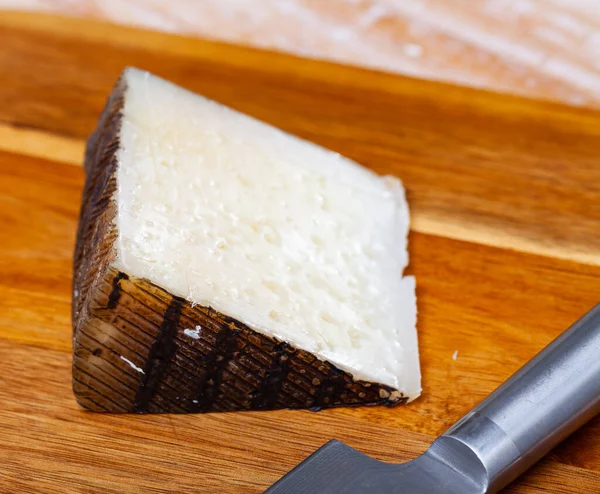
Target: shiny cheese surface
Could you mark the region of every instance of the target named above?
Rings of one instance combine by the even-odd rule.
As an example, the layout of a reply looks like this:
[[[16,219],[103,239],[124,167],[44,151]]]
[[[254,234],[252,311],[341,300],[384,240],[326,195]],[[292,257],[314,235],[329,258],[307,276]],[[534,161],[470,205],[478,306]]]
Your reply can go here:
[[[313,353],[362,379],[390,385],[413,399],[420,393],[420,375],[417,346],[415,280],[401,275],[408,262],[406,239],[410,219],[402,185],[397,178],[379,176],[347,159],[137,69],[128,69],[125,74],[126,93],[118,156],[117,224],[119,232],[117,266],[133,276],[142,277],[195,304],[209,306],[258,330]]]

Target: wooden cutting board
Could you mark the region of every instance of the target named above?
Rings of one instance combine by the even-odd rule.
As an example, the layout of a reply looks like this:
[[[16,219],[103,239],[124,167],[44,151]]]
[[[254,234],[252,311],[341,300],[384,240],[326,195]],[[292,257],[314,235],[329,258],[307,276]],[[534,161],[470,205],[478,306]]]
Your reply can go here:
[[[0,327],[0,492],[149,492],[258,493],[330,438],[337,438],[366,453],[387,461],[405,461],[424,451],[433,439],[495,388],[600,299],[600,113],[422,81],[243,48],[75,20],[3,12],[0,18]],[[114,81],[125,65],[135,65],[353,158],[379,172],[398,175],[407,187],[414,222],[410,238],[411,268],[418,282],[419,331],[424,392],[420,399],[404,407],[218,414],[178,416],[101,415],[80,411],[71,394],[71,257],[83,178],[82,149]],[[596,418],[506,490],[515,493],[600,493],[600,420]]]

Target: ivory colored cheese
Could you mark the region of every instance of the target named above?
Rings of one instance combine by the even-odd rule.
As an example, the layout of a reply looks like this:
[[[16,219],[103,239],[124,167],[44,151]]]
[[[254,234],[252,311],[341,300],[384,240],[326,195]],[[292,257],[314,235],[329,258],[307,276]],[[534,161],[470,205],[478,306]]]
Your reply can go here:
[[[144,280],[193,307],[208,307],[258,333],[304,351],[351,375],[353,380],[387,386],[379,395],[414,399],[421,391],[416,328],[415,280],[402,274],[408,262],[407,243],[409,216],[402,183],[394,177],[381,177],[352,161],[142,71],[128,68],[122,75],[116,135],[118,142],[113,161],[116,186],[109,199],[114,206],[112,269],[122,273],[113,280],[112,302],[118,299],[122,280]],[[182,339],[201,346],[205,334],[201,324],[191,323],[181,330]],[[158,372],[128,359],[143,370],[142,385]],[[162,325],[148,360],[157,360],[152,355],[164,337]],[[102,138],[102,119],[92,144]],[[88,157],[102,154],[88,145]],[[95,176],[94,166],[86,163],[89,175]]]

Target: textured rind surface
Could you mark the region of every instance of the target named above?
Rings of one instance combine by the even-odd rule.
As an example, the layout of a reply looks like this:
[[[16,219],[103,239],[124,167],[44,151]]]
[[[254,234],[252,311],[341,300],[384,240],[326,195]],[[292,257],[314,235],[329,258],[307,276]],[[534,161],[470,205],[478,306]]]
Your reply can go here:
[[[196,306],[143,279],[134,278],[114,268],[116,231],[114,223],[116,208],[113,198],[116,187],[116,155],[125,85],[122,78],[111,93],[96,129],[88,141],[85,160],[86,180],[83,195],[74,261],[73,312],[73,390],[80,405],[92,411],[149,413],[166,412],[174,413],[292,408],[319,408],[359,405],[395,405],[408,400],[400,392],[385,385],[353,380],[351,375],[303,350],[257,332],[238,321],[207,307]],[[197,337],[190,336],[186,329],[197,332]]]

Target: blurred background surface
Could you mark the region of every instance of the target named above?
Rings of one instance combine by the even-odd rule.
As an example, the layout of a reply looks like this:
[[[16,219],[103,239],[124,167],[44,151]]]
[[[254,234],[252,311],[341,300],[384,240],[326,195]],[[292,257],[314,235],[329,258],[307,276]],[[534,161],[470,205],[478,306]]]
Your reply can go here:
[[[263,0],[0,0],[0,8],[47,12],[105,20],[111,22],[277,50],[302,56],[322,59],[531,97],[547,99],[578,106],[600,107],[600,0]]]

